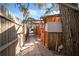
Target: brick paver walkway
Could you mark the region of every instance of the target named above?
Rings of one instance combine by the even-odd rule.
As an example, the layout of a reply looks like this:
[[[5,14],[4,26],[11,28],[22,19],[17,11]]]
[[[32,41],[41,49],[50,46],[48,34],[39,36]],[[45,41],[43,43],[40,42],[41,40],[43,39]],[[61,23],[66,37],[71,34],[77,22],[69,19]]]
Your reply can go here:
[[[21,55],[24,56],[52,56],[57,55],[53,53],[49,50],[39,41],[41,39],[37,40],[39,39],[33,35],[30,35],[27,40],[26,45],[25,43],[24,47],[22,47],[21,51]]]

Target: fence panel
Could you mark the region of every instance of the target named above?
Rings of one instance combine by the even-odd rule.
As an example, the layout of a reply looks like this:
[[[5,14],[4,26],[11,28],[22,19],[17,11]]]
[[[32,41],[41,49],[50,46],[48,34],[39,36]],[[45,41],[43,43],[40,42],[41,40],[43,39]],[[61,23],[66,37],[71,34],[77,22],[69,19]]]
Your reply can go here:
[[[78,9],[75,5],[74,7],[72,4],[67,5],[69,4],[60,4],[59,7],[60,7],[60,11],[62,19],[63,31],[63,41],[62,39],[64,47],[62,53],[62,54],[67,55],[79,55],[79,25],[78,27],[79,23],[79,7]]]
[[[23,27],[21,23],[18,19],[18,17],[17,19],[14,15],[10,14],[11,13],[7,11],[4,7],[0,7],[0,55],[8,56],[9,55],[15,55],[20,52],[20,49],[23,44],[24,44],[23,41],[24,40],[23,37],[23,32],[22,34]],[[20,36],[20,37],[19,38],[19,36]]]

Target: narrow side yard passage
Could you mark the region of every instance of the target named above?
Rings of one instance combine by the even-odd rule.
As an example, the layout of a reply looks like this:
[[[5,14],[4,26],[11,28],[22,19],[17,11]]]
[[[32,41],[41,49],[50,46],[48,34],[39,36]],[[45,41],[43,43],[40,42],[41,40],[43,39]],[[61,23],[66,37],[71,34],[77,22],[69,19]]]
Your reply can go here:
[[[56,55],[56,56],[58,55],[54,53],[46,48],[41,42],[39,38],[32,34],[30,36],[29,34],[28,40],[27,38],[26,44],[22,47],[20,55],[23,56],[52,56]]]

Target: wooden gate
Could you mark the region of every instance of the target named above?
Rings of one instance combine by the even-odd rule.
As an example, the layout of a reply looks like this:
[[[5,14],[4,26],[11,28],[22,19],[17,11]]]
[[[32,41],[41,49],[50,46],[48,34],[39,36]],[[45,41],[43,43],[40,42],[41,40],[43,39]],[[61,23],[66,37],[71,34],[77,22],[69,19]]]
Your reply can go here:
[[[46,16],[44,20],[45,22],[45,36],[44,40],[45,42],[45,46],[46,46],[50,49],[56,51],[58,50],[58,45],[59,47],[62,43],[61,44],[62,36],[62,26],[58,26],[61,25],[61,18],[59,14],[57,15]]]

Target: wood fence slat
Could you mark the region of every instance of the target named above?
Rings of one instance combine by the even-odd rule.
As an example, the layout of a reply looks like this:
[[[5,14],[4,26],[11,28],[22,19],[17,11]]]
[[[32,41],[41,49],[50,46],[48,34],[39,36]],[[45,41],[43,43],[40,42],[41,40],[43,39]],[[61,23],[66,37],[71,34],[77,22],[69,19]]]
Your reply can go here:
[[[1,45],[1,16],[0,18],[0,47]],[[1,10],[0,8],[0,12],[1,14]],[[0,7],[1,9],[1,5]]]
[[[1,45],[1,38],[2,40],[1,35],[1,16],[0,19],[0,47]]]
[[[2,44],[3,46],[6,42],[5,41],[5,19],[2,18],[1,21],[1,25],[2,29],[1,27],[2,31],[1,29],[2,33],[1,35],[2,37]]]

